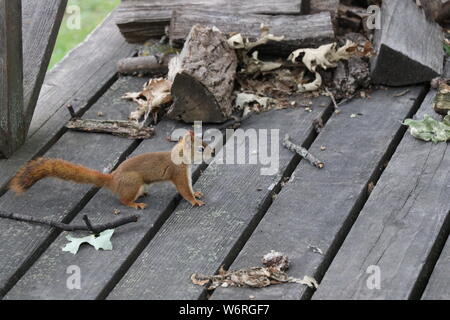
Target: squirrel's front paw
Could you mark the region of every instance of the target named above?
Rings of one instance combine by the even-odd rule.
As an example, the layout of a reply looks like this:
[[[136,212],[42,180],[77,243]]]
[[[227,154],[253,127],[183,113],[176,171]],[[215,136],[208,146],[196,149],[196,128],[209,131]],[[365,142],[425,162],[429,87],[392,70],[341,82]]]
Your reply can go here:
[[[196,198],[200,198],[203,197],[203,193],[199,191],[195,192],[194,191],[194,195]]]
[[[190,203],[195,207],[195,206],[199,206],[200,207],[205,205],[205,203],[199,200],[196,200]]]
[[[137,209],[145,209],[147,206],[147,204],[143,203],[133,203],[129,205],[131,207]]]

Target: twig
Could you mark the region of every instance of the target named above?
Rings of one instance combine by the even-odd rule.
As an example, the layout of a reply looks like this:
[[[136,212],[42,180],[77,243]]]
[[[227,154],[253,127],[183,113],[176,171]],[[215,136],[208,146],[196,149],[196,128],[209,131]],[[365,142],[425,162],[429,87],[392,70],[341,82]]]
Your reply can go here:
[[[97,234],[103,231],[121,226],[129,223],[138,221],[138,216],[134,215],[122,217],[114,221],[109,222],[88,227],[86,223],[82,224],[67,224],[45,218],[40,218],[19,214],[0,211],[0,218],[5,218],[18,221],[25,222],[40,224],[49,226],[65,231],[95,231],[94,234]]]
[[[251,112],[240,117],[234,116],[232,119],[228,120],[218,127],[217,129],[221,131],[226,129],[229,128],[236,128],[240,127],[241,123],[249,118],[252,114],[252,112]]]
[[[410,89],[406,89],[406,90],[400,92],[392,95],[394,97],[400,97],[410,92]]]
[[[76,114],[72,105],[70,104],[66,106],[68,107],[67,108],[71,116],[71,120],[72,119],[76,117]]]
[[[96,235],[99,233],[92,225],[87,215],[83,215],[83,220],[85,223],[89,231]]]
[[[339,107],[332,92],[328,90],[329,89],[325,87],[325,90],[327,94],[331,99],[333,103],[335,110],[338,110],[339,108]]]
[[[310,163],[321,170],[324,166],[324,162],[318,159],[308,151],[308,150],[301,146],[295,144],[290,141],[290,138],[288,134],[286,134],[283,142],[283,146],[285,147],[289,150],[298,154],[303,158],[310,162]]]
[[[131,139],[148,139],[152,137],[154,133],[154,129],[149,127],[142,127],[137,123],[132,121],[116,120],[103,120],[81,119],[76,118],[69,121],[66,125],[67,128],[75,130],[87,132],[102,133],[109,133],[114,135]]]

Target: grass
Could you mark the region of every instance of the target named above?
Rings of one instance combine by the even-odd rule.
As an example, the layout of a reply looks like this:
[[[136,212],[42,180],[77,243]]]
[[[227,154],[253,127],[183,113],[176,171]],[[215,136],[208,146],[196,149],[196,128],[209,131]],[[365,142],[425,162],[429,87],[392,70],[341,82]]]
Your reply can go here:
[[[49,70],[57,63],[73,48],[83,41],[104,19],[120,2],[120,0],[69,0],[64,18],[61,25],[49,66]],[[75,15],[71,12],[67,13],[71,6],[78,6],[80,14],[80,29],[75,29],[70,27],[74,19]]]

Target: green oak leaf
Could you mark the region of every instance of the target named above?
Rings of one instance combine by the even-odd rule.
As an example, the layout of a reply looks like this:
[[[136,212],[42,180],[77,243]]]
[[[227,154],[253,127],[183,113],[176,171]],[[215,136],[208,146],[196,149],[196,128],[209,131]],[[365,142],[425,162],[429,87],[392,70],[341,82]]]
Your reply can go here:
[[[81,244],[86,243],[90,244],[97,250],[101,249],[106,250],[112,250],[112,244],[110,240],[113,233],[114,233],[114,229],[109,229],[100,233],[98,236],[92,235],[80,238],[73,237],[70,235],[65,236],[70,242],[66,244],[66,246],[61,250],[64,251],[70,252],[73,254],[77,253]]]
[[[411,135],[417,138],[425,141],[440,142],[445,142],[450,140],[450,111],[447,116],[446,115],[441,123],[428,115],[425,115],[422,120],[407,119],[402,123],[409,126],[409,131]]]

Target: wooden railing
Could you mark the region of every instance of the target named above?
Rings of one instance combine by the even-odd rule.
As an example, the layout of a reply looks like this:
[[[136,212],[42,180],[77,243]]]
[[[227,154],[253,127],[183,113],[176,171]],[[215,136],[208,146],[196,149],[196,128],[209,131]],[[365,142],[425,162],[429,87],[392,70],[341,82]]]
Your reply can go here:
[[[0,0],[0,157],[10,157],[25,141],[39,94],[51,56],[67,2],[67,0]]]

